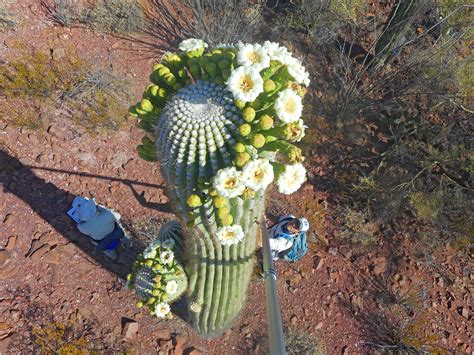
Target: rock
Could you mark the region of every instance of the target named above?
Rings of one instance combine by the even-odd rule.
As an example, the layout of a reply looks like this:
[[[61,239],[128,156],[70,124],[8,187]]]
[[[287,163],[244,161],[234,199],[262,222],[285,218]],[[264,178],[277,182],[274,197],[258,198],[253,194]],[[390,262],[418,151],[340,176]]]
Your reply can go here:
[[[328,250],[328,251],[331,255],[336,256],[338,253],[338,249],[335,247],[330,247]]]
[[[187,338],[181,335],[180,335],[175,338],[174,345],[175,346],[174,353],[176,355],[183,355],[184,353],[184,348],[186,341],[187,343]]]
[[[317,324],[315,328],[317,330],[319,330],[323,328],[323,322],[321,322]]]
[[[6,250],[10,251],[14,249],[16,245],[17,240],[17,236],[10,236],[8,239],[8,241],[5,247]]]
[[[51,49],[52,53],[52,56],[55,61],[57,61],[64,57],[66,53],[65,49],[63,48],[54,48],[56,49]]]
[[[42,245],[31,253],[30,252],[29,257],[33,260],[37,260],[39,259],[50,250],[50,248],[49,244],[44,244]]]
[[[171,339],[166,340],[164,339],[160,339],[162,340],[158,340],[159,349],[162,350],[168,351],[172,349],[173,349],[173,340]]]
[[[296,316],[295,315],[291,317],[290,320],[290,321],[292,325],[296,325],[298,320]]]
[[[303,278],[302,279],[302,275],[298,273],[298,274],[295,275],[291,280],[291,284],[292,286],[296,285],[301,282]]]
[[[10,260],[10,255],[11,255],[9,251],[7,250],[0,250],[0,267],[2,267],[6,265]]]
[[[40,154],[36,157],[35,162],[41,164],[45,162],[46,160],[46,156],[44,154]]]
[[[127,339],[131,339],[135,337],[138,332],[139,326],[137,322],[133,321],[126,322],[122,330],[122,336],[123,336]]]
[[[12,339],[12,335],[11,334],[6,337],[0,340],[0,354],[6,354],[8,350],[8,347]]]
[[[11,225],[14,222],[15,218],[12,214],[7,214],[4,218],[3,223],[7,225]]]
[[[321,258],[318,263],[316,267],[316,270],[318,270],[322,269],[323,265],[324,267],[325,262],[323,258]]]
[[[189,348],[187,348],[185,352],[186,353],[189,355],[202,355],[203,353],[199,350],[193,347]]]
[[[380,275],[386,272],[388,264],[387,259],[386,257],[379,257],[375,259],[375,263],[374,268],[373,270],[376,275]]]

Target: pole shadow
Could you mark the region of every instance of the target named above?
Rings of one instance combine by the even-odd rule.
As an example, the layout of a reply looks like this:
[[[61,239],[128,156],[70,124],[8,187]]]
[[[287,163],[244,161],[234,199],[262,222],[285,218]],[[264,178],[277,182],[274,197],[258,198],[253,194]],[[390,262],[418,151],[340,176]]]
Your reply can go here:
[[[119,259],[115,262],[107,258],[103,253],[96,251],[88,236],[79,235],[75,222],[64,217],[71,203],[75,196],[70,193],[39,177],[33,172],[32,167],[23,164],[15,157],[0,147],[0,183],[3,193],[11,193],[26,203],[59,234],[74,244],[100,266],[110,272],[122,278],[128,274],[136,257],[145,247],[142,243],[134,239],[131,246],[120,251]],[[171,211],[170,207],[166,204],[149,203],[135,190],[132,184],[153,185],[134,181],[84,173],[75,173],[82,176],[120,181],[130,187],[140,204],[148,208],[155,208],[163,212]],[[74,173],[51,168],[34,168],[43,170],[56,171],[60,173]]]

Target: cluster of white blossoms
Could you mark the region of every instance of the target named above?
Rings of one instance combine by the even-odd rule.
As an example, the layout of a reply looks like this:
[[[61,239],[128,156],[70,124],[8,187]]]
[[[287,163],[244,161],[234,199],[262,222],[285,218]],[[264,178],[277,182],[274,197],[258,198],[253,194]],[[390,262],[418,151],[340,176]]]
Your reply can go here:
[[[174,250],[176,246],[175,240],[171,237],[159,238],[148,245],[148,246],[134,264],[131,274],[127,277],[128,281],[128,287],[135,290],[141,301],[137,302],[137,307],[147,306],[152,314],[160,318],[171,318],[170,307],[169,303],[177,299],[185,290],[187,283],[185,274],[183,269],[180,265],[176,263]]]

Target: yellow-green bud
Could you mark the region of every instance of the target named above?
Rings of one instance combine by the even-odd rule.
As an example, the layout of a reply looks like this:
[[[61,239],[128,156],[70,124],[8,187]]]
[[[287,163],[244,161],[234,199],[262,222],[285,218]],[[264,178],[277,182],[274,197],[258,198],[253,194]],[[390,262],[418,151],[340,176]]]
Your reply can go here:
[[[162,98],[166,98],[166,97],[168,93],[166,89],[164,88],[159,88],[157,95],[158,97]]]
[[[246,136],[250,134],[251,130],[251,126],[249,124],[245,123],[246,124],[242,124],[239,128],[239,131],[242,136]]]
[[[231,214],[227,214],[224,218],[220,219],[221,224],[225,226],[229,226],[232,225],[233,221],[233,216]]]
[[[165,294],[164,293],[161,297],[161,301],[164,302],[166,302],[168,300],[168,296]]]
[[[256,114],[255,110],[251,107],[247,107],[242,111],[243,119],[247,122],[252,122],[255,118]]]
[[[227,203],[227,199],[225,197],[221,196],[216,196],[214,197],[213,198],[213,203],[216,208],[223,208]]]
[[[235,152],[240,153],[242,153],[246,151],[245,145],[244,144],[239,142],[240,143],[236,143],[234,147]]]
[[[292,162],[300,162],[304,161],[304,157],[302,155],[301,149],[295,146],[293,146],[287,153],[288,159]]]
[[[128,274],[126,279],[129,281],[132,279],[132,274]]]
[[[192,228],[196,225],[195,224],[194,220],[189,220],[186,224],[186,225],[188,228]]]
[[[218,195],[217,191],[213,188],[212,187],[209,191],[209,195],[212,196],[216,196]]]
[[[201,206],[202,204],[201,198],[196,194],[191,194],[187,199],[187,205],[192,208],[196,208]]]
[[[227,207],[226,206],[222,206],[224,207],[218,208],[217,213],[217,215],[219,219],[223,219],[225,216],[229,214],[229,211]]]
[[[148,92],[153,96],[157,96],[159,90],[159,86],[155,85],[152,85],[148,88]]]
[[[272,91],[275,90],[276,86],[275,82],[273,80],[269,79],[264,82],[264,92],[266,92],[267,93]]]
[[[137,301],[139,302],[136,302],[136,307],[138,308],[142,308],[144,305],[145,304],[141,301]]]
[[[245,165],[250,159],[250,155],[246,152],[242,153],[238,153],[234,161],[237,167],[241,167]]]
[[[154,107],[151,101],[147,99],[143,99],[140,103],[140,109],[147,112],[152,112]]]
[[[153,260],[151,259],[147,259],[145,262],[146,265],[150,267],[153,265]]]
[[[262,102],[258,98],[254,100],[250,105],[252,107],[256,109],[260,109],[262,106]]]
[[[259,133],[256,133],[252,139],[252,145],[256,148],[261,148],[264,146],[265,142],[265,136]]]
[[[155,288],[152,292],[152,295],[155,296],[159,296],[161,294],[160,290],[156,289]]]
[[[151,304],[155,302],[156,300],[156,298],[154,297],[150,297],[147,302],[147,304]]]
[[[161,280],[161,275],[157,275],[152,279],[156,282],[160,282]]]
[[[261,116],[258,122],[257,127],[258,129],[263,130],[267,130],[273,127],[273,125],[274,121],[272,117],[266,114],[262,116]]]
[[[243,101],[239,100],[235,99],[237,100],[234,100],[234,104],[240,109],[243,109],[245,107],[246,103]]]
[[[162,67],[158,70],[158,73],[160,77],[164,77],[166,74],[170,73],[170,69],[168,67],[164,66]]]
[[[243,196],[244,199],[250,199],[255,197],[255,192],[254,190],[249,188],[245,188],[245,189],[242,196]]]
[[[154,265],[153,268],[154,270],[158,271],[162,269],[162,266],[158,263]]]
[[[171,87],[177,82],[176,77],[171,73],[167,73],[163,78],[166,84],[170,86]]]

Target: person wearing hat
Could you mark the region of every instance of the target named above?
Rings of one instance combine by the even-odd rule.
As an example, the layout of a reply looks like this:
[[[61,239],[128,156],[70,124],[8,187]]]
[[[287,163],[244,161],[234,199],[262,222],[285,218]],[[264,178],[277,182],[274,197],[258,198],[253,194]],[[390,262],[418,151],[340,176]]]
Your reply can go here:
[[[294,238],[298,236],[300,233],[305,232],[309,230],[309,221],[305,218],[297,218],[292,215],[280,217],[278,223],[271,227],[269,233],[269,240],[270,248],[272,252],[273,260],[277,260],[280,253],[291,248],[293,244]]]

